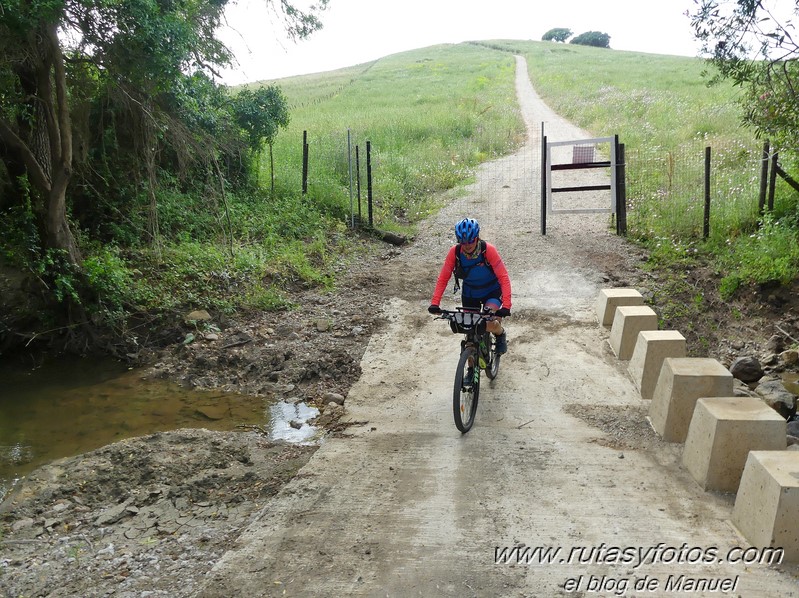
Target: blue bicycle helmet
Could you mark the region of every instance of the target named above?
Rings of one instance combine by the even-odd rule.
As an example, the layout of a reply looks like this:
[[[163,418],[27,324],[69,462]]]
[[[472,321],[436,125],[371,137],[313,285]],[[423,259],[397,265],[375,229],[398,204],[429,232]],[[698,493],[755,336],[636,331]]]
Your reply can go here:
[[[475,219],[469,218],[464,218],[455,225],[455,232],[458,242],[463,243],[469,243],[475,240],[479,235],[480,228],[478,223]]]

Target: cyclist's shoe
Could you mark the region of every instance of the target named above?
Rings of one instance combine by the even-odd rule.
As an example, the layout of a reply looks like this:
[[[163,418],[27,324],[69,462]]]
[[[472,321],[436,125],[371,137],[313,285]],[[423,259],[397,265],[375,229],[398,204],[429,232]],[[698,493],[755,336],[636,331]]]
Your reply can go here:
[[[474,368],[469,366],[463,379],[462,384],[463,387],[469,387],[473,386],[474,382]]]
[[[496,353],[499,355],[505,354],[507,351],[507,346],[506,333],[504,332],[496,337]]]

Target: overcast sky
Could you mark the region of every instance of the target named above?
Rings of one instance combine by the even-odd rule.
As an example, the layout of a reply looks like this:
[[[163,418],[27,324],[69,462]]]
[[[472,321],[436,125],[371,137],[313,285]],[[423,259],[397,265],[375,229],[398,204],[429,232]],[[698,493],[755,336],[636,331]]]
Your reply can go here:
[[[694,41],[686,11],[694,8],[693,0],[331,0],[329,8],[321,16],[324,28],[305,41],[290,42],[281,33],[280,23],[264,7],[264,0],[238,0],[238,4],[227,7],[227,25],[219,34],[222,39],[234,52],[240,65],[223,73],[223,82],[232,85],[248,82],[331,70],[363,63],[391,54],[438,44],[494,39],[540,40],[543,34],[553,28],[569,28],[575,35],[588,31],[598,31],[609,34],[612,49],[686,56],[697,56],[698,44]],[[295,6],[308,6],[307,0],[295,0]]]

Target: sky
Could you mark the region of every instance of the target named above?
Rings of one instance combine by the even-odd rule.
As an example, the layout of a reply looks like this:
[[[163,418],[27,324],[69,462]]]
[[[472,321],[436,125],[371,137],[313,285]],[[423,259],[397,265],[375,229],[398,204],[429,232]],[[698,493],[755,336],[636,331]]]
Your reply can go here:
[[[324,27],[306,40],[294,42],[287,39],[275,14],[265,8],[265,0],[238,0],[226,9],[226,25],[218,32],[219,36],[234,53],[238,64],[222,73],[222,82],[229,85],[327,71],[368,62],[389,55],[439,44],[492,39],[538,40],[552,28],[569,28],[576,36],[589,30],[609,34],[611,49],[683,56],[696,56],[700,45],[694,39],[686,11],[695,9],[693,0],[330,0],[329,8],[320,15]],[[295,6],[309,6],[309,0],[294,0]]]

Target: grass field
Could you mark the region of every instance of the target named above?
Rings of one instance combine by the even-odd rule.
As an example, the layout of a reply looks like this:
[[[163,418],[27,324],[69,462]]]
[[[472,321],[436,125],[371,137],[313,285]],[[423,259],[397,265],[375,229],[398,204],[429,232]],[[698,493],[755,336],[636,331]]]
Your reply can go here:
[[[389,56],[378,61],[342,71],[284,79],[278,82],[293,107],[291,127],[280,135],[274,147],[276,186],[285,191],[301,188],[302,134],[307,131],[309,150],[308,196],[314,201],[325,203],[346,213],[350,200],[350,168],[348,143],[353,157],[358,146],[363,201],[366,196],[366,141],[371,142],[371,163],[380,176],[374,176],[375,222],[387,229],[408,227],[435,207],[437,194],[468,180],[479,163],[514,150],[523,140],[524,128],[515,101],[513,56],[471,45],[445,45]]]

